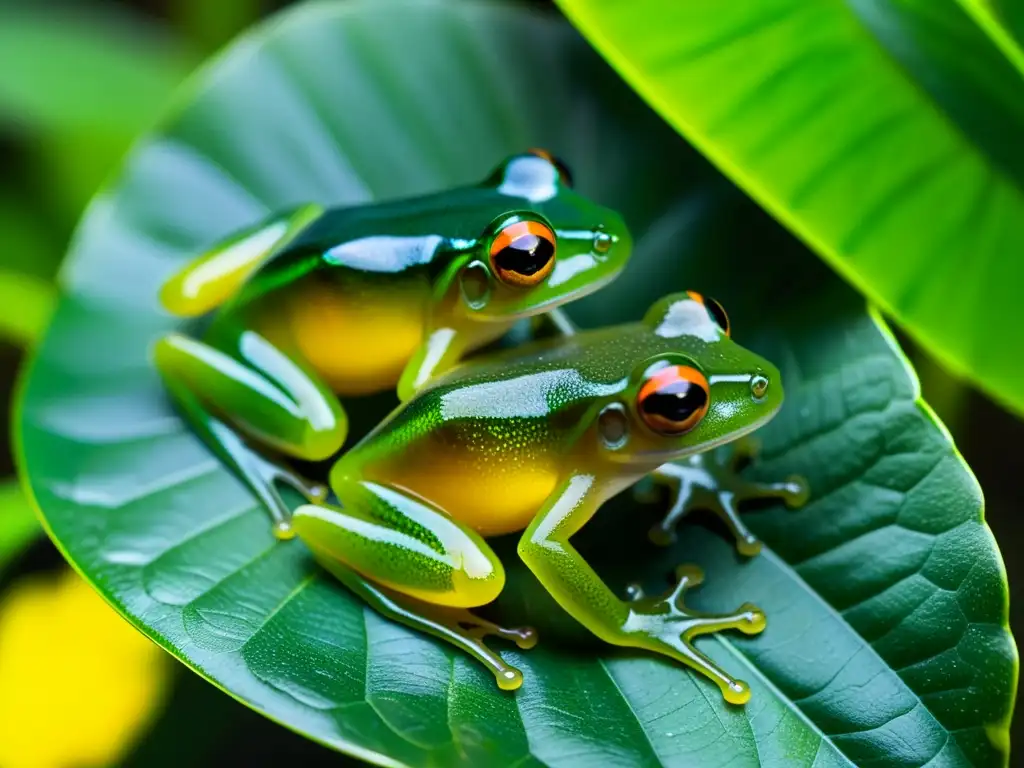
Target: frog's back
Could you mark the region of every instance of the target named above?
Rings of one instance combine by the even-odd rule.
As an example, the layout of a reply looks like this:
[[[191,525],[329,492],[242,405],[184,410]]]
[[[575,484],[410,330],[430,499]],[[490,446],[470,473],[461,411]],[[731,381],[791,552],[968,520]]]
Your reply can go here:
[[[233,302],[235,306],[246,306],[318,272],[330,272],[343,283],[347,275],[379,276],[384,283],[398,284],[403,280],[429,280],[443,268],[447,257],[471,245],[480,238],[486,225],[523,201],[484,187],[466,187],[423,197],[375,203],[363,206],[333,208],[322,212],[285,245],[276,250],[249,279]]]
[[[440,380],[398,412],[361,445],[364,474],[379,481],[396,484],[431,501],[486,536],[522,530],[554,490],[562,474],[562,464],[585,423],[595,397],[610,394],[623,385],[621,379],[588,378],[574,363],[587,346],[564,342],[531,347],[532,352],[497,356],[484,363],[469,364]]]

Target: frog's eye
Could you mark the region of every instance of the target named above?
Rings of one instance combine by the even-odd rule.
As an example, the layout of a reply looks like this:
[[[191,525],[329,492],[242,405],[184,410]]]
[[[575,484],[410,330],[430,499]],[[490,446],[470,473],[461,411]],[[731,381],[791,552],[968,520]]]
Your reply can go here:
[[[680,435],[693,429],[707,413],[710,399],[708,382],[701,372],[689,366],[670,366],[660,370],[644,383],[637,396],[637,409],[645,424],[656,433],[667,435]]]
[[[691,298],[704,306],[712,318],[725,334],[727,337],[731,337],[731,325],[727,313],[719,302],[711,297],[703,295],[693,291],[686,291]]]
[[[528,153],[544,159],[554,166],[558,172],[562,184],[571,188],[573,185],[573,176],[567,165],[559,158],[546,150],[535,148],[530,148]]]
[[[555,262],[556,238],[551,229],[541,222],[535,221],[518,221],[504,226],[493,239],[490,249],[490,260],[496,277],[505,284],[520,287],[531,287],[540,283],[551,273]]]

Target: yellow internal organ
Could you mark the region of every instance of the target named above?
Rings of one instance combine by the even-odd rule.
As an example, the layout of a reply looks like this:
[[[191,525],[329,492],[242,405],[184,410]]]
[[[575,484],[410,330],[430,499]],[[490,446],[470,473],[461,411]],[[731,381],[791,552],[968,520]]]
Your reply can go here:
[[[406,364],[423,340],[426,287],[418,283],[387,288],[375,285],[358,285],[349,290],[328,282],[304,282],[290,297],[287,322],[292,340],[297,349],[335,393],[342,395],[362,395],[393,388]]]
[[[426,500],[439,507],[455,519],[472,528],[486,538],[524,530],[554,491],[559,479],[558,466],[542,457],[525,460],[509,456],[507,463],[499,450],[489,461],[481,461],[482,457],[457,448],[434,446],[428,449],[416,448],[388,471],[388,482]]]

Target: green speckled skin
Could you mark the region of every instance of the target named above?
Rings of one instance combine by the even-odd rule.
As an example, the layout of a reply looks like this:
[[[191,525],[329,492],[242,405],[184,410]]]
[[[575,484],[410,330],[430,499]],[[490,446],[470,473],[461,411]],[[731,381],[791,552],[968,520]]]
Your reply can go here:
[[[500,455],[503,461],[535,458],[542,453],[566,456],[571,445],[584,436],[583,424],[593,428],[594,418],[602,406],[614,401],[631,402],[643,370],[658,359],[697,365],[709,378],[719,374],[762,373],[777,383],[779,377],[773,366],[723,337],[709,343],[690,336],[682,346],[678,337],[656,336],[648,324],[638,322],[547,341],[504,352],[455,370],[436,381],[363,440],[347,459],[364,465],[393,459],[395,455],[421,441],[472,446],[483,454]],[[707,449],[713,444],[738,437],[740,422],[752,430],[770,416],[782,397],[781,386],[772,388],[772,397],[760,404],[750,402],[748,382],[715,384],[713,407],[696,431],[685,435],[685,445],[650,445],[650,451],[672,451],[675,456]],[[620,460],[653,465],[636,473],[642,475],[668,458],[648,456],[636,447]]]
[[[678,587],[667,597],[647,598],[634,591],[626,601],[613,594],[568,542],[607,498],[659,468],[743,436],[768,421],[782,405],[783,391],[776,367],[732,341],[694,294],[677,294],[659,301],[641,322],[531,344],[458,367],[432,383],[394,413],[335,464],[329,480],[342,508],[318,504],[299,507],[291,524],[329,569],[385,614],[461,645],[491,668],[503,688],[518,688],[523,678],[483,644],[482,634],[504,634],[523,644],[535,641],[530,631],[482,626],[466,609],[493,601],[504,584],[504,568],[484,541],[487,536],[523,530],[518,553],[542,583],[569,613],[607,642],[646,648],[689,664],[717,682],[729,702],[745,702],[749,690],[696,651],[690,642],[695,635],[731,628],[754,634],[764,628],[764,615],[750,604],[727,616],[696,615],[682,605],[682,591],[701,579],[698,570],[682,568]],[[696,369],[708,396],[704,408],[682,434],[655,431],[638,404],[660,373]]]
[[[288,510],[274,484],[288,482],[313,501],[322,500],[324,489],[301,479],[260,449],[299,459],[319,461],[338,453],[347,435],[347,418],[338,396],[367,394],[397,385],[402,401],[460,361],[464,354],[503,335],[518,318],[540,315],[597,289],[620,273],[631,252],[630,235],[620,216],[571,189],[564,167],[543,151],[535,150],[507,159],[479,184],[406,199],[327,211],[312,203],[281,214],[220,244],[168,279],[160,295],[169,312],[188,317],[210,314],[199,339],[177,332],[157,341],[154,359],[176,403],[200,436],[253,490],[278,522],[278,533],[286,538]],[[553,257],[529,284],[515,282],[493,264],[494,247],[507,227],[530,223],[552,236]]]

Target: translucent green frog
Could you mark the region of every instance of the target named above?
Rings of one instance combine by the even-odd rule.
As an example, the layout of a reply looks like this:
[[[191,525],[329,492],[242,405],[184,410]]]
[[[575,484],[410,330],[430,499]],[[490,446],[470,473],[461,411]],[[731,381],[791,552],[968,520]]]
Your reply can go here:
[[[505,584],[504,568],[484,539],[522,531],[517,552],[539,581],[568,613],[606,642],[650,650],[683,662],[716,681],[728,701],[741,704],[750,697],[747,685],[729,675],[691,645],[695,636],[731,628],[752,635],[766,627],[763,612],[748,603],[729,615],[710,615],[689,611],[682,601],[683,592],[702,578],[692,565],[680,568],[678,586],[665,596],[650,599],[634,589],[624,600],[614,594],[571,545],[571,538],[592,517],[604,501],[654,471],[664,482],[673,482],[675,462],[738,439],[769,421],[783,404],[783,389],[775,366],[731,340],[722,309],[691,292],[669,296],[653,306],[641,322],[550,339],[467,362],[426,386],[334,464],[329,483],[341,505],[313,503],[297,508],[291,525],[324,567],[384,615],[454,643],[491,668],[501,688],[516,689],[523,676],[483,643],[486,634],[504,637],[527,649],[537,641],[531,628],[504,629],[467,611],[495,600]],[[760,485],[729,479],[733,492],[793,499],[803,490],[794,482]],[[729,474],[713,463],[699,469],[710,477]]]
[[[272,455],[315,461],[337,454],[347,435],[347,418],[338,398],[394,388],[403,400],[461,360],[463,355],[504,335],[517,320],[553,311],[560,305],[595,291],[620,273],[631,252],[631,237],[620,216],[574,192],[567,167],[547,152],[533,150],[509,158],[481,184],[404,200],[329,210],[310,204],[278,216],[225,242],[190,264],[166,283],[160,297],[168,311],[187,318],[213,313],[197,338],[174,332],[157,342],[154,359],[175,401],[197,432],[252,489],[275,518],[277,536],[289,538],[288,511],[274,484],[290,484],[312,501],[323,500],[325,489],[296,475]]]

